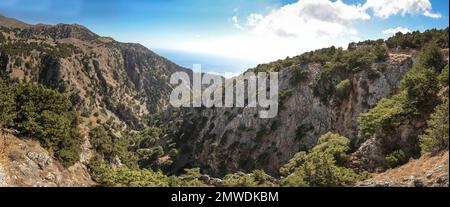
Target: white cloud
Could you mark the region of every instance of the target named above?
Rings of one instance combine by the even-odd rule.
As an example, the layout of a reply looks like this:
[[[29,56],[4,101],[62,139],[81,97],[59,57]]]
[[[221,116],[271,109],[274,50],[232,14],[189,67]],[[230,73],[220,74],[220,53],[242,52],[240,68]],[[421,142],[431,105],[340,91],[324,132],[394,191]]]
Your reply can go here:
[[[257,14],[255,13],[248,16],[245,26],[240,24],[239,18],[236,16],[231,17],[231,21],[234,27],[242,30],[238,34],[230,35],[225,35],[207,38],[203,38],[198,40],[193,39],[179,42],[173,42],[175,48],[182,50],[201,53],[205,53],[230,57],[242,58],[260,63],[272,61],[289,56],[293,56],[298,55],[304,52],[320,48],[332,46],[332,45],[346,47],[349,42],[361,40],[357,37],[357,32],[352,25],[354,21],[365,20],[370,19],[370,16],[363,11],[359,5],[348,5],[339,0],[334,2],[327,0],[299,0],[298,2],[286,5],[280,8],[273,10],[268,15]]]
[[[238,17],[237,16],[233,16],[231,19],[232,22],[234,27],[237,29],[242,30],[244,29],[239,23]]]
[[[300,0],[295,3],[289,4],[272,10],[266,15],[255,13],[249,15],[245,22],[239,19],[237,15],[231,17],[231,24],[241,32],[233,34],[225,34],[217,36],[177,41],[172,41],[173,47],[179,50],[244,59],[258,63],[268,62],[287,57],[301,54],[307,51],[332,46],[347,48],[348,43],[361,40],[358,35],[358,31],[352,26],[357,22],[362,22],[372,19],[367,11],[372,10],[374,15],[384,18],[397,14],[422,13],[429,16],[438,15],[431,12],[431,4],[426,0],[369,0],[364,4],[347,4],[339,0]],[[399,31],[408,32],[407,28],[398,27],[384,31],[385,35]]]
[[[349,32],[353,34],[355,33],[352,27],[352,23],[357,20],[366,20],[370,19],[370,16],[361,10],[360,7],[353,5],[346,5],[340,0],[333,2],[326,0],[301,0],[296,3],[285,6],[260,19],[259,23],[255,27],[252,32],[259,34],[271,34],[283,37],[294,37],[292,36],[303,37],[313,35],[338,35]]]
[[[251,27],[257,26],[264,17],[262,16],[264,15],[253,13],[252,14],[251,13],[247,19],[247,25]]]
[[[394,35],[399,32],[404,33],[402,34],[410,33],[411,31],[410,29],[401,27],[396,27],[398,28],[391,28],[383,31],[383,34],[387,36],[391,36]]]
[[[438,19],[438,18],[442,18],[442,15],[439,13],[434,13],[430,11],[425,11],[423,15],[428,17]]]
[[[403,15],[410,14],[414,15],[421,14],[433,18],[440,18],[441,16],[440,14],[431,12],[432,6],[429,0],[367,0],[363,7],[364,10],[372,10],[375,16],[386,19],[394,15]]]

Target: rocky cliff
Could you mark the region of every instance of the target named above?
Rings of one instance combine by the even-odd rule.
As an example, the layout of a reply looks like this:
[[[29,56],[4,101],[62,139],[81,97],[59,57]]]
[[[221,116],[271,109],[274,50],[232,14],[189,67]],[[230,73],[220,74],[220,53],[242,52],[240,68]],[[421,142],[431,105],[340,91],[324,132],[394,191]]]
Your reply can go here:
[[[356,120],[358,115],[374,107],[378,101],[396,93],[401,80],[406,72],[411,69],[415,52],[405,54],[401,53],[391,52],[389,58],[385,61],[372,64],[369,69],[353,73],[336,74],[335,81],[350,80],[351,86],[344,98],[333,95],[326,103],[314,93],[313,83],[318,77],[323,68],[320,64],[296,65],[284,68],[279,71],[280,81],[280,111],[277,117],[273,119],[260,119],[256,108],[231,109],[211,109],[199,110],[188,114],[198,114],[187,118],[184,126],[181,130],[178,142],[182,145],[180,153],[182,157],[176,162],[181,168],[192,164],[204,167],[208,173],[219,175],[223,172],[257,169],[263,169],[273,175],[278,175],[278,169],[298,152],[309,149],[315,145],[319,137],[328,132],[338,133],[351,139],[355,147],[359,145],[362,140],[358,137]],[[308,74],[307,81],[292,84],[291,78],[299,67]]]
[[[2,149],[0,152],[0,159],[2,159],[0,163],[0,186],[21,187],[59,187],[82,186],[91,186],[94,184],[85,166],[87,160],[83,159],[78,163],[66,169],[55,159],[54,159],[52,154],[40,146],[39,142],[28,140],[19,139],[9,131],[5,131],[0,137],[1,141],[0,142]]]
[[[138,44],[120,43],[108,37],[101,37],[80,25],[29,25],[13,19],[0,17],[0,76],[12,82],[29,82],[41,84],[60,91],[68,96],[83,119],[81,126],[84,140],[80,162],[65,170],[53,157],[52,153],[42,148],[35,142],[18,138],[9,132],[3,137],[4,150],[0,157],[0,185],[37,186],[81,186],[93,184],[86,166],[95,153],[89,141],[89,130],[100,125],[107,125],[112,134],[105,136],[113,143],[124,135],[127,128],[137,130],[147,127],[156,127],[161,130],[143,132],[141,146],[130,145],[123,148],[132,149],[145,161],[145,166],[155,167],[149,160],[165,163],[164,172],[179,175],[184,169],[199,167],[203,173],[218,177],[231,173],[261,169],[274,177],[279,177],[279,169],[297,153],[313,148],[321,135],[331,131],[351,139],[351,167],[358,170],[376,172],[388,169],[385,159],[386,153],[376,138],[367,139],[358,134],[357,116],[375,107],[380,100],[398,94],[401,80],[411,70],[420,48],[390,49],[384,40],[350,44],[348,49],[328,48],[268,64],[261,65],[248,71],[279,72],[279,89],[280,107],[278,116],[271,119],[259,119],[257,108],[195,108],[183,109],[169,107],[168,100],[172,87],[168,82],[172,72],[183,71],[193,74],[189,70],[182,68]],[[409,157],[416,158],[421,154],[416,137],[426,129],[426,117],[418,121],[402,123],[395,137],[398,145]],[[378,186],[383,174],[371,181],[360,185]],[[445,59],[448,64],[448,49],[444,49]],[[116,156],[117,164],[122,165],[121,160]]]
[[[385,159],[386,155],[396,148],[400,149],[409,157],[418,158],[420,154],[418,136],[424,132],[429,114],[417,119],[405,119],[391,135],[393,142],[380,144],[376,137],[369,138],[358,136],[359,127],[357,120],[360,115],[377,106],[379,101],[399,93],[400,84],[405,75],[412,67],[421,48],[420,44],[413,48],[393,48],[390,41],[379,40],[350,44],[346,51],[332,47],[263,65],[250,70],[250,72],[263,72],[274,71],[279,72],[279,98],[280,110],[277,117],[272,119],[259,119],[257,108],[232,108],[190,109],[186,111],[173,110],[163,115],[162,119],[168,119],[180,124],[174,130],[174,137],[179,147],[179,156],[174,159],[174,171],[188,167],[201,167],[206,173],[216,176],[223,176],[226,172],[249,171],[256,169],[262,169],[274,176],[278,175],[280,167],[300,151],[306,151],[315,146],[320,136],[328,132],[337,133],[350,139],[352,147],[351,167],[363,171],[377,172],[385,170],[389,167]],[[445,64],[448,64],[448,37],[448,29],[443,31],[443,39],[435,40],[442,43],[441,50]]]

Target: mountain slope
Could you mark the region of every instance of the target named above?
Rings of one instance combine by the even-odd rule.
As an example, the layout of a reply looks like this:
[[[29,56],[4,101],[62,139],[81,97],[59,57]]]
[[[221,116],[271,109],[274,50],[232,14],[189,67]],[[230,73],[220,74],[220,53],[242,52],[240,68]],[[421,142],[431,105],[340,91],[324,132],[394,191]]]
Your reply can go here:
[[[448,151],[435,156],[433,156],[428,154],[416,160],[412,160],[408,163],[398,168],[392,169],[377,175],[370,179],[358,184],[358,186],[365,187],[422,187],[426,186],[433,187],[449,187],[449,156]]]
[[[342,73],[340,77],[336,76],[336,82],[349,79],[353,85],[344,99],[334,96],[327,103],[321,102],[321,97],[314,94],[314,90],[311,86],[320,75],[320,71],[324,69],[322,65],[315,63],[299,66],[295,65],[280,69],[281,110],[275,119],[260,119],[257,115],[258,111],[253,108],[235,109],[231,110],[227,109],[201,110],[201,117],[187,118],[186,122],[196,124],[202,119],[206,120],[197,133],[192,133],[187,142],[185,137],[178,138],[181,144],[184,139],[184,143],[197,143],[189,149],[181,150],[182,158],[186,164],[199,163],[207,163],[211,174],[218,175],[222,172],[257,169],[261,168],[272,174],[277,174],[280,167],[298,152],[309,149],[314,146],[321,135],[331,131],[341,134],[353,140],[354,144],[358,143],[356,118],[362,113],[375,106],[378,101],[395,93],[403,76],[411,67],[414,53],[410,54],[391,53],[386,61],[374,63],[366,70],[354,73]],[[309,74],[306,81],[292,84],[291,79],[297,70],[302,70]],[[190,160],[185,160],[186,154],[192,155]],[[380,70],[380,66],[388,66],[384,70]],[[185,127],[189,132],[193,127]],[[372,75],[377,77],[371,79]]]
[[[30,25],[17,20],[0,16],[0,77],[10,83],[31,83],[40,84],[64,93],[71,101],[74,109],[80,113],[82,120],[81,125],[84,142],[81,147],[81,161],[75,165],[84,172],[80,179],[89,175],[86,166],[94,153],[88,137],[90,128],[100,125],[108,125],[119,137],[125,130],[142,128],[144,118],[150,114],[164,110],[168,104],[168,96],[172,90],[167,78],[174,72],[180,71],[191,72],[154,53],[141,45],[129,43],[121,43],[107,37],[101,37],[80,25],[68,25],[64,24],[52,25]],[[3,171],[13,171],[19,167],[28,167],[32,170],[33,166],[21,159],[15,163],[15,168],[4,167]],[[65,176],[55,184],[60,185],[70,185],[72,178]],[[22,185],[32,185],[31,180],[39,180],[39,170],[34,177],[30,175],[29,181]],[[19,168],[16,172],[17,177],[27,180]],[[57,168],[43,169],[58,174],[61,169]],[[91,181],[71,185],[92,185]],[[48,155],[56,166],[60,166],[57,160]],[[20,151],[16,154],[25,153],[22,157],[27,157],[26,151]]]
[[[259,66],[249,71],[278,71],[280,79],[280,111],[277,117],[272,119],[260,119],[256,108],[218,108],[210,109],[174,110],[162,115],[161,120],[167,119],[179,123],[179,127],[172,127],[174,133],[173,138],[179,145],[179,154],[174,161],[173,171],[176,172],[184,168],[199,167],[209,174],[221,177],[228,172],[247,171],[262,169],[274,176],[278,175],[280,167],[300,151],[306,151],[315,146],[320,136],[328,132],[338,133],[350,139],[353,153],[352,160],[353,167],[361,170],[382,171],[388,168],[384,158],[393,149],[378,146],[372,140],[359,135],[358,117],[376,106],[380,100],[393,96],[399,92],[402,79],[411,70],[421,48],[429,42],[437,41],[440,45],[446,64],[448,63],[448,40],[448,29],[439,31],[435,30],[426,31],[423,35],[437,39],[424,39],[420,45],[403,49],[390,46],[395,39],[362,42],[350,44],[347,50],[332,47],[315,51],[291,58]],[[396,141],[391,146],[401,148],[409,157],[417,158],[420,154],[420,148],[417,138],[426,127],[425,120],[428,115],[424,114],[421,120],[406,120],[396,133],[391,134]],[[421,36],[416,31],[412,36]]]
[[[19,21],[18,20],[6,17],[0,14],[0,25],[5,26],[3,27],[14,28],[26,28],[30,27],[30,25],[23,22]]]
[[[306,162],[301,160],[306,156],[310,164],[318,164],[312,160],[325,157],[332,167],[360,179],[365,171],[382,172],[410,158],[419,158],[421,153],[419,137],[428,127],[427,121],[432,111],[413,110],[410,106],[418,103],[413,98],[427,97],[435,101],[428,105],[432,110],[440,102],[438,97],[448,97],[448,83],[446,93],[437,77],[448,62],[448,30],[432,30],[422,33],[416,32],[406,35],[399,34],[387,40],[368,41],[349,44],[347,49],[330,47],[252,68],[248,72],[279,72],[280,104],[278,117],[270,119],[259,119],[257,108],[172,108],[168,100],[172,87],[169,83],[169,77],[173,72],[184,71],[192,75],[192,71],[182,68],[138,44],[121,43],[107,37],[101,37],[80,25],[30,25],[0,16],[0,75],[11,88],[22,83],[36,83],[59,91],[69,97],[73,110],[81,114],[80,133],[82,139],[80,161],[68,169],[62,169],[56,159],[50,159],[55,164],[43,169],[26,168],[33,166],[27,150],[16,150],[19,158],[14,166],[2,165],[4,172],[13,172],[16,176],[25,171],[33,171],[37,181],[50,170],[62,175],[64,179],[42,185],[87,185],[94,184],[87,177],[91,176],[102,185],[111,186],[144,185],[178,186],[187,185],[205,185],[199,178],[222,177],[229,186],[240,185],[241,178],[255,181],[252,185],[269,183],[279,185],[284,175],[280,175],[280,168],[287,163],[292,169],[286,171],[292,173]],[[55,155],[47,148],[48,153],[31,143],[21,143],[28,135],[19,131],[17,136],[9,140],[12,144],[29,146],[49,158]],[[387,134],[377,133],[361,133],[361,127],[369,123],[378,126],[384,124],[391,127]],[[329,154],[320,154],[322,147],[335,147],[335,141],[340,148],[339,160]],[[414,65],[421,61],[437,63],[438,67],[417,69]],[[408,87],[402,84],[409,75],[413,85],[426,82],[423,88]],[[424,58],[424,46],[433,43],[433,53]],[[70,168],[80,170],[76,176],[71,178]],[[16,185],[33,185],[33,181],[26,181]],[[355,180],[350,180],[336,185],[348,185]],[[406,96],[409,90],[419,93]],[[359,120],[362,114],[366,114],[367,119]],[[140,175],[135,178],[129,178],[129,174]],[[314,186],[316,182],[309,182],[308,186]],[[298,182],[292,186],[304,186]],[[135,182],[130,179],[143,179]]]
[[[138,127],[140,119],[146,115],[160,111],[166,107],[168,96],[171,88],[167,80],[172,73],[178,71],[189,71],[176,65],[138,44],[120,43],[110,38],[100,37],[83,26],[62,24],[54,25],[34,25],[25,27],[25,23],[1,17],[1,57],[3,64],[0,70],[1,75],[17,81],[39,83],[58,90],[70,96],[76,107],[84,117],[94,119],[99,116],[102,123],[112,117],[117,122],[126,122],[129,126]],[[96,117],[92,116],[96,112]]]

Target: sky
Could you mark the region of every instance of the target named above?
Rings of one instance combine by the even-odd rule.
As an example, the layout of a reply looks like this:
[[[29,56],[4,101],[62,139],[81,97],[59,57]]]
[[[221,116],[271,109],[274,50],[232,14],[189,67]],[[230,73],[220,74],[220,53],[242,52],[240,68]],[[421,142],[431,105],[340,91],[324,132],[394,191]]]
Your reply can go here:
[[[443,0],[131,0],[5,0],[0,0],[0,14],[34,24],[39,23],[53,24],[62,23],[76,23],[84,25],[102,36],[109,36],[121,42],[134,42],[142,44],[182,66],[189,67],[193,64],[202,64],[205,71],[239,73],[259,63],[266,63],[312,50],[330,46],[345,47],[351,42],[372,39],[386,38],[399,31],[404,32],[434,28],[446,28],[449,24],[449,0]]]

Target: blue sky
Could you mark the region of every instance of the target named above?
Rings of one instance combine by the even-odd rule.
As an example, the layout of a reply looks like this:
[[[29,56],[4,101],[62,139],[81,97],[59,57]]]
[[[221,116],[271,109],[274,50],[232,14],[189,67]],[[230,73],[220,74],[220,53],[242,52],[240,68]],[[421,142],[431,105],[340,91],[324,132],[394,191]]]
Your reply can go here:
[[[318,0],[160,0],[39,0],[0,0],[0,14],[32,23],[76,23],[84,25],[100,35],[112,37],[119,41],[140,43],[158,52],[181,65],[188,66],[193,63],[202,63],[207,70],[214,71],[240,72],[258,63],[269,62],[277,59],[300,54],[306,51],[332,45],[343,46],[352,41],[369,39],[384,38],[396,31],[409,31],[448,27],[449,13],[449,0],[344,0],[340,1]]]

